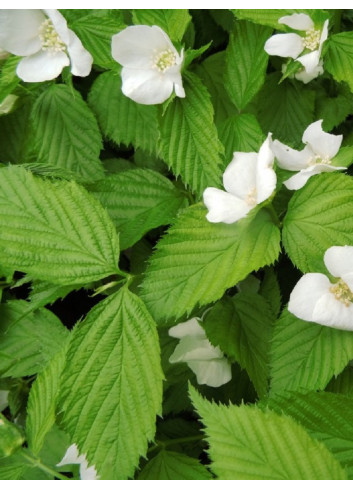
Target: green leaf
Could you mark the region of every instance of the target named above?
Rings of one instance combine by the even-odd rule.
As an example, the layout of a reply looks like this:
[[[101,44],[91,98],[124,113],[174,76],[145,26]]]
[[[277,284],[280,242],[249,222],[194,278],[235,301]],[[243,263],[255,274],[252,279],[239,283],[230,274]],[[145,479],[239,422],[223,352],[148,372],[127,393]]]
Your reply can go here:
[[[63,348],[52,360],[42,373],[40,373],[31,388],[27,408],[26,433],[28,447],[34,455],[38,454],[42,447],[46,436],[54,425],[56,417],[55,416],[56,405],[60,384],[60,379],[65,362],[66,348]]]
[[[16,268],[37,278],[61,285],[88,283],[118,272],[118,258],[119,250],[118,239],[114,226],[106,212],[95,198],[74,182],[53,182],[34,177],[23,169],[15,166],[0,170],[0,244],[1,262],[3,266]]]
[[[186,94],[185,98],[177,98],[170,103],[161,121],[161,135],[160,148],[162,157],[168,164],[176,176],[180,175],[184,183],[200,195],[207,186],[219,186],[221,172],[223,147],[218,138],[216,127],[213,122],[213,109],[208,92],[196,75],[189,73],[184,75],[183,81]]]
[[[120,244],[122,250],[134,245],[147,231],[162,225],[169,224],[176,214],[179,208],[186,204],[186,199],[167,178],[154,171],[146,169],[135,169],[121,172],[107,177],[88,188],[108,212],[119,232]]]
[[[276,274],[273,268],[270,267],[265,269],[264,279],[261,284],[259,293],[265,298],[270,306],[274,319],[278,319],[277,318],[281,310],[281,292],[279,284],[277,279]]]
[[[30,113],[32,106],[32,101],[29,96],[21,100],[21,106],[19,103],[15,110],[8,114],[0,117],[0,161],[4,162],[19,163],[25,162],[27,160],[32,142],[32,137],[30,127]]]
[[[342,480],[347,479],[347,474],[340,464],[323,444],[309,436],[302,426],[293,421],[290,417],[281,416],[274,412],[269,411],[264,412],[258,408],[243,405],[239,406],[231,405],[227,406],[211,403],[202,398],[195,390],[190,388],[190,392],[193,403],[202,419],[210,447],[208,453],[212,461],[211,466],[212,471],[221,479],[242,480],[324,480],[329,479]]]
[[[206,468],[197,460],[188,456],[175,452],[162,450],[154,458],[147,463],[137,478],[140,480],[208,480],[213,478]]]
[[[267,404],[271,409],[281,414],[282,413],[291,417],[303,426],[309,433],[313,437],[324,443],[346,470],[350,479],[353,477],[353,399],[345,396],[326,392],[309,392],[305,394],[299,394],[284,396],[279,396],[269,400]]]
[[[324,389],[333,375],[338,375],[353,357],[353,337],[351,332],[336,329],[301,320],[290,313],[285,309],[274,327],[271,352],[271,394],[275,394],[285,390],[290,391],[311,390]]]
[[[16,74],[16,68],[20,58],[16,56],[11,56],[5,60],[1,67],[0,76],[0,103],[4,100],[7,95],[11,94],[16,87],[20,81]]]
[[[111,71],[102,74],[96,79],[92,86],[89,96],[89,103],[97,118],[102,131],[105,137],[118,144],[123,144],[127,145],[131,144],[135,147],[139,147],[151,153],[156,152],[156,144],[159,137],[157,111],[157,107],[139,104],[134,102],[123,94],[121,90],[121,79],[118,73]]]
[[[292,14],[295,10],[283,9],[230,9],[238,19],[244,19],[253,22],[257,24],[263,25],[275,28],[277,30],[286,30],[286,25],[278,23],[278,19],[286,15]]]
[[[24,443],[24,438],[21,432],[18,427],[14,424],[8,421],[7,418],[0,413],[0,458],[9,456],[19,448]]]
[[[349,85],[351,91],[353,91],[353,32],[343,32],[330,36],[327,42],[328,48],[325,58],[325,68],[332,74],[336,81],[340,82],[343,81]]]
[[[1,317],[0,334],[1,351],[0,352],[0,372],[1,376],[21,377],[35,374],[43,369],[48,362],[60,349],[67,339],[68,331],[54,314],[48,310],[43,308],[33,312],[31,306],[28,302],[18,300],[9,302],[5,304],[0,304],[0,313]]]
[[[327,386],[325,390],[334,393],[343,394],[347,396],[353,396],[353,368],[349,363],[346,368],[336,377],[333,377]]]
[[[132,15],[134,24],[141,24],[151,26],[156,25],[162,28],[168,35],[172,41],[177,42],[181,40],[191,19],[187,9],[140,9],[136,10],[133,10]]]
[[[341,147],[338,153],[331,161],[332,166],[343,166],[348,167],[352,164],[353,160],[353,146],[345,146]]]
[[[104,174],[102,165],[99,159],[100,152],[102,145],[100,132],[93,114],[78,92],[65,85],[53,84],[39,96],[34,105],[31,114],[37,160],[72,171],[89,181],[103,178]]]
[[[265,80],[265,76],[268,60],[268,55],[264,49],[264,44],[271,34],[271,29],[244,21],[238,21],[235,25],[226,52],[225,86],[231,99],[239,111],[245,108],[262,86]]]
[[[91,310],[84,321],[74,329],[63,375],[59,409],[62,413],[61,425],[79,447],[80,452],[86,454],[90,466],[94,464],[101,479],[124,479],[132,476],[141,456],[145,456],[148,444],[154,437],[156,415],[161,412],[162,389],[163,374],[160,366],[159,347],[156,325],[150,316],[141,300],[124,287],[116,293],[108,297]]]
[[[322,127],[324,131],[329,132],[335,127],[344,122],[347,116],[353,112],[353,106],[352,99],[340,94],[335,97],[328,97],[325,92],[324,95],[316,100],[315,120],[323,119]]]
[[[353,182],[352,177],[336,173],[324,173],[311,178],[303,188],[295,192],[288,206],[288,211],[283,223],[283,244],[291,260],[303,273],[310,272],[320,272],[327,273],[323,260],[324,254],[329,247],[334,246],[353,245],[353,236],[351,231],[353,227]]]
[[[152,256],[143,285],[143,297],[153,316],[163,320],[181,317],[185,313],[189,314],[197,304],[203,305],[219,299],[227,288],[231,287],[244,278],[251,272],[274,262],[279,254],[279,231],[272,221],[266,210],[261,209],[255,217],[251,216],[231,225],[220,223],[210,223],[206,218],[206,209],[200,204],[189,208],[180,214],[166,236],[162,238],[158,244],[156,253]]]

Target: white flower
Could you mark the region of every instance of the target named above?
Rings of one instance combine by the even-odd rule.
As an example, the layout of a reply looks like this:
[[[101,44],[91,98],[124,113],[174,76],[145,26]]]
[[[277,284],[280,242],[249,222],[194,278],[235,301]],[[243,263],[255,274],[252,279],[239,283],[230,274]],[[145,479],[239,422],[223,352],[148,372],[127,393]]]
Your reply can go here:
[[[283,57],[289,57],[299,62],[303,65],[303,69],[296,73],[295,77],[305,83],[307,83],[324,72],[320,60],[323,44],[328,35],[328,20],[325,21],[322,30],[316,29],[312,20],[307,14],[291,14],[293,15],[281,17],[278,22],[286,25],[293,29],[305,32],[305,36],[293,33],[277,34],[268,39],[265,44],[264,49],[268,54]]]
[[[81,42],[74,32],[68,28],[65,18],[55,9],[41,10],[20,10],[0,10],[0,48],[19,56],[24,56],[17,66],[17,76],[26,82],[40,82],[53,79],[59,76],[65,66],[71,65],[71,71],[73,75],[85,77],[90,73],[93,59],[91,55],[83,46]]]
[[[258,153],[251,152],[247,153],[243,152],[235,152],[232,160],[226,169],[223,176],[223,185],[226,191],[211,187],[206,188],[203,194],[203,199],[205,204],[209,211],[206,217],[210,222],[222,222],[228,224],[233,223],[246,216],[250,210],[260,203],[269,198],[276,186],[276,174],[273,168],[274,156],[270,148],[271,140],[271,134],[269,134]]]
[[[179,54],[166,33],[158,26],[137,25],[128,27],[112,37],[112,57],[123,66],[121,74],[122,78],[122,92],[134,101],[143,104],[149,105],[162,103],[169,98],[174,88],[177,97],[185,97],[180,70],[183,60],[183,51]]]
[[[67,450],[63,458],[57,465],[58,467],[63,466],[70,464],[80,464],[80,480],[97,480],[97,473],[94,466],[88,468],[88,464],[85,455],[79,455],[78,449],[76,444],[72,444]]]
[[[322,119],[309,125],[303,135],[302,140],[306,145],[304,149],[300,151],[295,150],[283,144],[277,140],[273,141],[272,148],[277,160],[278,166],[283,169],[299,172],[284,182],[285,186],[291,190],[296,190],[303,187],[309,178],[314,175],[323,172],[329,172],[347,169],[344,167],[331,166],[331,160],[339,151],[342,141],[343,135],[332,135],[322,130]]]
[[[303,320],[315,322],[319,324],[335,328],[349,330],[353,330],[353,246],[334,246],[325,251],[324,260],[326,267],[330,274],[339,279],[336,283],[331,283],[327,277],[320,273],[309,273],[304,275],[295,286],[291,294],[288,306],[288,310],[293,314]]]
[[[180,340],[169,360],[171,363],[186,362],[189,368],[196,374],[198,384],[206,384],[212,387],[218,387],[230,381],[231,379],[231,366],[219,348],[212,346],[206,336],[205,332],[198,322],[196,317],[185,322],[173,327],[169,331],[169,335]]]

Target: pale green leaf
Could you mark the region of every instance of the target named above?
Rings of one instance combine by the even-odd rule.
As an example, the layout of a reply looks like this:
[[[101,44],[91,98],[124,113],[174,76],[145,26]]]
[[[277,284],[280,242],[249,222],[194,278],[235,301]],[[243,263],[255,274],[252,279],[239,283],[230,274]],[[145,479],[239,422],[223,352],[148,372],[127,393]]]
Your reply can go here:
[[[119,232],[120,245],[121,249],[125,249],[133,245],[148,231],[159,226],[169,224],[176,214],[179,208],[186,203],[186,199],[167,178],[154,171],[146,169],[136,169],[121,172],[107,177],[88,188],[108,212]]]
[[[172,41],[181,41],[184,34],[191,19],[187,9],[138,9],[133,11],[132,16],[134,24],[141,24],[151,26],[156,25],[162,28],[168,35]]]
[[[310,437],[306,430],[287,416],[281,416],[269,410],[264,412],[258,408],[244,405],[239,406],[231,405],[227,406],[211,403],[201,397],[195,389],[190,389],[192,401],[202,419],[209,444],[208,453],[211,459],[211,469],[220,479],[243,480],[325,480],[329,479],[340,480],[348,479],[345,471],[324,444]]]
[[[271,29],[248,22],[244,21],[238,21],[235,25],[226,52],[225,86],[231,99],[239,111],[245,108],[262,86],[265,80],[265,76],[268,60],[268,55],[264,49],[264,44],[271,34]]]
[[[353,336],[351,332],[332,328],[301,320],[290,313],[285,309],[274,327],[271,351],[271,394],[280,393],[285,390],[292,391],[324,389],[332,377],[339,374],[353,357]]]
[[[118,272],[119,245],[115,228],[109,217],[98,201],[85,190],[74,182],[53,182],[34,177],[23,169],[14,166],[0,170],[0,241],[1,263],[7,267],[13,267],[37,278],[61,285],[88,283]]]
[[[162,157],[168,164],[176,176],[181,176],[182,181],[200,195],[207,186],[220,186],[223,146],[218,138],[216,127],[213,122],[213,109],[208,92],[196,75],[190,73],[182,78],[186,94],[186,98],[177,98],[170,103],[161,120],[161,135],[160,148]]]
[[[159,135],[158,128],[157,107],[153,106],[138,104],[134,102],[123,94],[121,90],[121,79],[119,74],[113,71],[109,71],[100,75],[93,84],[89,95],[89,103],[97,118],[102,131],[105,137],[118,144],[123,144],[127,145],[131,144],[135,147],[139,147],[151,153],[156,152],[156,145]]]
[[[332,74],[336,81],[340,82],[343,81],[347,83],[353,92],[353,32],[349,32],[343,32],[330,36],[327,42],[328,48],[325,58],[325,68]]]
[[[244,19],[253,22],[257,24],[268,26],[276,29],[277,30],[286,30],[286,25],[278,23],[278,19],[284,16],[289,15],[294,12],[294,10],[284,9],[230,9],[238,19]]]
[[[206,211],[202,204],[190,207],[180,214],[166,236],[161,239],[146,271],[146,277],[142,285],[144,299],[153,316],[159,320],[177,318],[186,313],[189,314],[197,304],[203,305],[219,299],[227,289],[246,277],[251,272],[274,262],[278,256],[280,234],[266,210],[261,209],[255,217],[251,216],[231,225],[220,223],[210,223],[206,218]]]
[[[199,461],[184,454],[165,450],[161,450],[153,459],[148,462],[141,472],[138,477],[139,480],[205,480],[212,479],[212,475],[208,471]]]
[[[61,425],[70,435],[73,442],[77,444],[81,452],[86,454],[90,466],[94,464],[101,479],[124,479],[132,476],[141,456],[145,456],[148,444],[154,437],[156,415],[161,413],[162,387],[163,374],[161,369],[158,337],[155,324],[141,300],[124,287],[116,293],[108,297],[91,310],[84,321],[74,329],[67,357],[61,388],[59,411],[62,411]]]
[[[353,181],[351,177],[337,173],[324,173],[311,178],[302,189],[296,191],[289,204],[288,211],[283,223],[283,244],[291,260],[303,273],[310,272],[320,272],[327,273],[323,260],[324,254],[329,247],[334,246],[353,245]]]

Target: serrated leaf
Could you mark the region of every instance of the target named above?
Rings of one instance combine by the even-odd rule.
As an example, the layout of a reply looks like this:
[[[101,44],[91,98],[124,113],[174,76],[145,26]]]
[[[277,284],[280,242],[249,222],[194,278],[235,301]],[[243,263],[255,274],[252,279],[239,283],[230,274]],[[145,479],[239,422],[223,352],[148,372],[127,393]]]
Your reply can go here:
[[[343,394],[347,396],[353,396],[353,368],[349,363],[346,368],[336,377],[333,377],[327,386],[325,390],[334,393]]]
[[[271,29],[248,22],[244,21],[237,21],[230,38],[226,53],[225,87],[231,99],[239,111],[245,108],[263,85],[268,61],[268,55],[264,49],[264,44],[271,34]]]
[[[274,327],[271,351],[271,394],[281,393],[283,391],[295,391],[324,389],[333,375],[338,375],[353,357],[353,336],[351,332],[336,329],[301,320],[290,313],[285,309]]]
[[[41,371],[52,357],[58,352],[67,339],[68,331],[56,316],[48,310],[43,308],[33,312],[31,306],[28,302],[17,300],[0,305],[1,324],[0,325],[0,341],[1,345],[0,356],[0,374],[4,377],[19,377],[31,375]]]
[[[89,96],[89,103],[97,118],[102,131],[105,137],[118,144],[132,145],[143,149],[151,153],[156,152],[156,143],[159,137],[157,111],[157,107],[139,104],[134,102],[123,94],[121,90],[121,79],[119,74],[113,71],[109,71],[100,75],[93,84]]]
[[[279,284],[277,278],[276,274],[273,268],[270,267],[265,269],[264,279],[261,284],[259,292],[267,301],[270,306],[274,319],[278,318],[281,308],[281,292]]]
[[[278,23],[278,19],[286,15],[289,15],[294,12],[294,10],[284,9],[231,9],[234,15],[239,19],[244,19],[253,22],[257,24],[263,25],[275,28],[277,30],[286,30],[286,25]]]
[[[156,25],[162,28],[168,35],[172,41],[181,41],[184,34],[191,19],[191,17],[187,9],[138,9],[132,11],[133,24],[141,24],[151,26]]]
[[[258,408],[243,405],[239,406],[231,405],[227,406],[211,403],[202,398],[195,390],[190,388],[191,398],[202,420],[210,447],[207,451],[212,461],[211,466],[212,471],[221,479],[252,480],[323,480],[331,479],[340,480],[348,479],[345,471],[324,444],[310,437],[303,427],[293,421],[290,417],[282,416],[270,411],[263,412]]]
[[[180,175],[184,183],[190,186],[196,193],[201,194],[207,186],[219,186],[221,172],[223,147],[218,138],[216,127],[213,122],[213,109],[208,92],[196,75],[189,73],[183,76],[183,82],[186,94],[185,98],[177,98],[170,103],[161,120],[161,133],[160,148],[162,157],[168,164],[176,176]]]
[[[203,465],[198,460],[177,452],[162,450],[153,459],[148,462],[141,472],[138,477],[139,480],[206,480],[213,479],[211,475]]]
[[[353,90],[353,32],[342,32],[331,36],[330,36],[327,42],[328,48],[325,58],[325,67],[333,76],[337,82],[345,81],[349,86],[352,92]]]
[[[284,414],[290,416],[303,426],[309,433],[313,437],[323,442],[347,471],[350,480],[353,475],[353,399],[345,396],[326,392],[309,392],[305,394],[299,394],[284,396],[277,396],[269,401],[266,405],[280,414]]]
[[[323,119],[322,127],[325,132],[328,132],[343,122],[349,114],[352,114],[353,110],[353,105],[352,100],[345,96],[340,94],[336,97],[328,97],[326,93],[325,96],[318,98],[316,101],[315,120]]]
[[[1,263],[7,267],[12,267],[27,273],[36,278],[61,285],[88,283],[118,272],[119,245],[115,228],[109,217],[98,201],[85,190],[74,182],[53,182],[35,177],[23,169],[14,166],[0,170],[0,241]]]
[[[142,285],[142,294],[146,304],[154,317],[163,320],[181,317],[185,313],[189,314],[197,304],[203,305],[218,299],[223,295],[224,291],[246,277],[249,273],[275,261],[279,252],[279,231],[272,221],[267,211],[261,209],[254,219],[250,216],[231,225],[221,223],[215,224],[207,221],[205,208],[201,204],[190,207],[180,214],[166,236],[161,239],[146,271],[146,277]]]
[[[98,126],[93,114],[78,92],[65,85],[55,84],[46,89],[38,98],[34,104],[31,114],[37,160],[72,171],[91,182],[104,177],[103,168],[98,156],[102,147],[101,137]]]
[[[107,177],[103,180],[92,185],[89,189],[96,198],[100,201],[111,217],[119,233],[121,249],[125,249],[133,245],[148,231],[159,226],[169,224],[181,206],[186,204],[186,199],[167,178],[154,171],[146,169],[136,169],[121,172]]]
[[[204,327],[208,338],[214,346],[219,346],[222,351],[239,363],[241,367],[246,369],[257,391],[259,396],[264,396],[268,388],[268,370],[271,328],[272,324],[272,313],[266,300],[260,294],[241,292],[232,297],[226,297],[215,305],[212,309],[207,312],[203,322]]]
[[[334,246],[353,245],[353,238],[351,230],[353,229],[353,182],[352,177],[336,173],[324,173],[311,178],[303,188],[297,191],[289,202],[287,214],[283,222],[283,244],[291,260],[303,273],[310,272],[320,272],[327,273],[323,260],[324,254],[329,247]]]
[[[146,454],[148,443],[154,436],[156,415],[161,411],[163,373],[160,366],[160,354],[156,325],[148,313],[142,301],[123,287],[116,293],[108,297],[91,310],[84,321],[74,329],[67,356],[62,383],[59,409],[62,413],[61,425],[70,435],[73,442],[77,444],[81,453],[85,453],[89,464],[95,466],[101,479],[124,479],[132,476],[139,462],[139,457]]]

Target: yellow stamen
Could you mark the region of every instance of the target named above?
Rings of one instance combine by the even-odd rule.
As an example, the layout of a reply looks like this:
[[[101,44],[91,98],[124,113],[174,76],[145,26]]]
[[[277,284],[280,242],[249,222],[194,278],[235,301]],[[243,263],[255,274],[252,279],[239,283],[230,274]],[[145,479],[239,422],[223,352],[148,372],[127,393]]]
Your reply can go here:
[[[349,307],[352,302],[353,298],[353,294],[348,285],[341,279],[336,283],[336,284],[330,287],[330,292],[334,294],[335,298],[341,302],[347,307]]]

